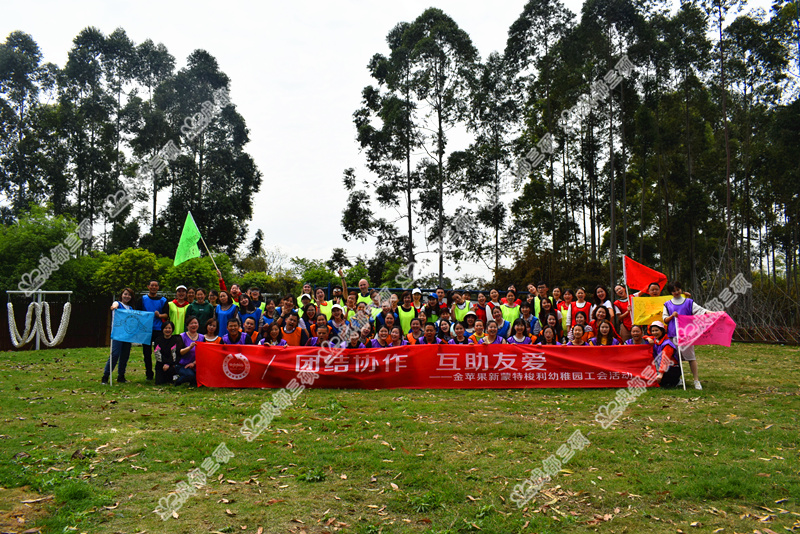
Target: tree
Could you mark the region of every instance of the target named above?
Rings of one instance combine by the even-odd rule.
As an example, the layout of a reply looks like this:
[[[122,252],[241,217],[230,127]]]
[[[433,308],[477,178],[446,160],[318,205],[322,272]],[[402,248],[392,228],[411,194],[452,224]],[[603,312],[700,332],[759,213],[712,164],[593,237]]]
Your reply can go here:
[[[158,269],[158,262],[155,254],[141,249],[128,248],[115,255],[109,256],[95,274],[95,283],[102,292],[118,294],[124,287],[130,287],[136,292],[145,291],[149,282],[154,276]],[[165,282],[165,290],[169,288]]]
[[[532,113],[528,114],[529,119],[542,117],[544,124],[533,120],[526,121],[520,145],[527,153],[546,132],[554,132],[554,103],[552,95],[552,86],[559,55],[555,53],[558,42],[565,37],[572,28],[574,16],[560,0],[529,0],[524,7],[523,11],[510,28],[505,53],[506,61],[513,73],[526,91],[527,107]],[[548,155],[549,199],[550,228],[553,250],[558,250],[556,211],[555,206],[556,189],[555,184],[555,159],[553,153]]]
[[[10,34],[4,43],[0,44],[0,126],[0,186],[9,202],[8,206],[3,206],[3,219],[10,221],[27,212],[31,204],[41,204],[46,201],[49,191],[62,186],[62,181],[49,174],[47,162],[42,159],[42,149],[47,140],[47,136],[54,128],[44,119],[51,118],[38,99],[42,92],[52,86],[55,66],[42,63],[42,55],[38,45],[30,35],[17,31]]]
[[[171,131],[171,139],[176,147],[185,148],[167,168],[171,189],[166,208],[159,215],[159,225],[167,228],[175,241],[180,234],[187,211],[191,211],[210,249],[223,251],[232,257],[247,235],[247,224],[253,213],[253,196],[260,188],[262,176],[251,156],[245,152],[245,146],[249,141],[249,132],[243,117],[236,111],[234,106],[222,103],[216,115],[204,130],[192,140],[179,136],[185,119],[205,110],[203,102],[215,102],[215,91],[228,89],[229,79],[219,68],[216,59],[205,51],[196,49],[187,60],[187,67],[158,87],[155,98],[157,105],[164,108]]]
[[[445,225],[444,198],[445,184],[448,179],[445,168],[447,139],[446,132],[465,117],[467,112],[466,105],[468,93],[468,85],[478,54],[467,33],[458,27],[454,20],[439,9],[429,8],[403,31],[403,43],[409,54],[411,65],[411,86],[416,98],[427,105],[422,127],[432,133],[424,138],[423,146],[435,165],[435,173],[426,173],[426,189],[436,191],[437,195],[436,212],[436,230],[439,246],[439,279],[444,280],[444,231]]]
[[[175,59],[161,42],[157,45],[149,38],[136,47],[137,60],[136,65],[136,81],[147,89],[148,97],[146,101],[138,97],[132,97],[128,112],[131,123],[129,127],[134,135],[131,144],[134,154],[140,159],[148,159],[156,155],[170,137],[170,128],[164,110],[153,103],[153,96],[156,89],[174,74]],[[150,182],[152,212],[151,227],[155,227],[157,220],[157,201],[158,193],[164,186],[156,171],[152,169]]]
[[[377,179],[370,185],[375,189],[378,202],[381,206],[398,210],[398,217],[392,224],[406,220],[405,243],[398,242],[396,247],[404,249],[408,265],[415,263],[414,242],[415,194],[421,186],[417,172],[412,171],[412,151],[420,145],[418,126],[415,119],[416,104],[412,99],[411,54],[404,37],[410,25],[405,22],[394,27],[386,37],[391,54],[387,57],[377,53],[370,61],[368,67],[371,75],[378,83],[378,87],[366,86],[362,92],[363,106],[354,113],[358,142],[366,151],[368,167]],[[351,230],[358,234],[361,229],[359,225],[369,225],[372,214],[355,212],[364,197],[360,192],[352,192],[343,219],[343,225],[348,234]],[[378,226],[390,226],[386,221],[377,221]],[[346,175],[352,176],[352,170],[347,170]],[[359,224],[359,219],[367,221]]]
[[[466,198],[472,199],[478,193],[485,193],[486,199],[476,214],[477,221],[487,229],[491,229],[493,235],[487,236],[482,232],[477,236],[467,235],[462,247],[475,257],[483,259],[488,253],[486,243],[493,241],[494,273],[498,273],[501,254],[501,234],[505,227],[506,210],[500,200],[504,185],[504,175],[511,167],[512,146],[509,136],[515,122],[519,116],[519,107],[514,97],[517,88],[504,58],[499,53],[492,53],[479,68],[471,86],[471,111],[467,125],[475,135],[475,140],[467,150],[468,154],[464,161],[464,180],[459,190],[463,191]]]

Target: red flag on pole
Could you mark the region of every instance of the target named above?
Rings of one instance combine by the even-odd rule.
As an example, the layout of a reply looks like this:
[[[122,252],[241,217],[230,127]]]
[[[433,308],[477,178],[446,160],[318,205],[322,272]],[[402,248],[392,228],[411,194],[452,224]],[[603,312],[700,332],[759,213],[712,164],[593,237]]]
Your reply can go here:
[[[660,272],[645,266],[633,260],[627,256],[623,256],[623,272],[626,286],[632,289],[640,291],[646,291],[651,283],[657,283],[662,291],[667,282],[667,276]]]

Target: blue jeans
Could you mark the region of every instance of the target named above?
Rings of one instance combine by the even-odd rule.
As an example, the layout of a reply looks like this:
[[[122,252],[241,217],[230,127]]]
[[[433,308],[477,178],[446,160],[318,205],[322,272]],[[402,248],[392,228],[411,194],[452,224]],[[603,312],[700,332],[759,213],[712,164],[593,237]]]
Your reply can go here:
[[[124,378],[127,365],[131,349],[131,343],[116,340],[112,340],[111,349],[111,367],[107,359],[103,376],[105,377],[109,377],[112,370],[119,364],[118,373],[118,378]]]
[[[191,385],[196,385],[196,373],[194,368],[187,368],[179,364],[175,366],[175,367],[178,378],[175,384],[176,386],[187,382]]]

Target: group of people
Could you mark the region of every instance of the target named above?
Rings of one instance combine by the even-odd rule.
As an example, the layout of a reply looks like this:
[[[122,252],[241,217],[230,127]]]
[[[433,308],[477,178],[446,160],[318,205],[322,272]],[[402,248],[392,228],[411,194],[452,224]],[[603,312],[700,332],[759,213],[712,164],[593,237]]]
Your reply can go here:
[[[148,292],[135,303],[136,309],[154,313],[152,344],[143,346],[146,376],[157,384],[195,384],[195,351],[197,342],[281,346],[332,346],[342,348],[376,348],[422,344],[523,344],[585,346],[610,346],[622,344],[651,344],[661,386],[677,386],[681,380],[674,318],[678,315],[707,313],[675,281],[665,288],[674,296],[664,306],[662,320],[649,325],[636,325],[632,322],[629,295],[624,285],[616,285],[614,301],[605,287],[599,284],[590,294],[582,287],[571,289],[556,287],[551,292],[546,283],[528,284],[526,298],[520,298],[512,285],[502,295],[497,289],[473,294],[468,291],[449,291],[439,288],[425,296],[419,288],[388,296],[368,287],[368,280],[360,280],[358,290],[349,290],[340,269],[341,288],[335,287],[330,297],[325,290],[306,283],[300,296],[286,295],[277,302],[272,298],[262,299],[259,288],[251,287],[245,291],[235,284],[228,289],[219,271],[219,291],[178,285],[172,302],[159,294],[160,286],[156,279],[149,283]],[[119,382],[125,382],[125,369],[131,348],[130,343],[112,341],[112,358],[106,365],[102,381],[106,383],[114,366],[119,362]],[[690,363],[696,389],[701,389],[694,350],[689,346],[680,353]],[[111,309],[134,307],[132,289],[126,288]],[[633,296],[660,296],[660,284],[654,283],[646,291]]]

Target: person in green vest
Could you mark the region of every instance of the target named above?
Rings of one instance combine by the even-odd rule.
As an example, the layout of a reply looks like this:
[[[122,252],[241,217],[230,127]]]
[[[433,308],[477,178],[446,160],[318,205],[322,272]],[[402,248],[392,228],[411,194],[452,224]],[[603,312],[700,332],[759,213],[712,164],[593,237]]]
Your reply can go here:
[[[326,294],[325,290],[321,288],[317,288],[315,293],[316,297],[316,305],[319,313],[323,314],[329,320],[332,316],[332,309],[333,303],[325,300]]]
[[[513,325],[514,321],[520,317],[520,309],[515,290],[508,290],[505,302],[500,306],[504,320],[507,321]]]
[[[438,321],[441,308],[440,307],[437,293],[431,293],[428,298],[424,311],[427,318],[427,323],[435,323]]]
[[[471,309],[469,301],[465,301],[461,292],[455,290],[452,295],[453,304],[451,314],[452,318],[457,322],[462,323],[467,314]]]
[[[359,293],[357,299],[356,305],[360,302],[364,302],[368,307],[373,303],[372,296],[369,290],[369,282],[365,279],[361,279],[358,284],[359,288]]]
[[[383,311],[383,307],[380,301],[380,293],[376,290],[373,289],[370,293],[371,301],[367,306],[371,319],[371,321],[374,321],[375,317]]]
[[[313,291],[312,288],[311,283],[307,282],[303,284],[301,296],[298,297],[299,300],[302,300],[302,295],[305,294],[311,295]]]
[[[173,334],[178,335],[185,331],[185,323],[186,311],[189,305],[188,301],[186,300],[187,292],[187,288],[183,284],[176,287],[176,298],[168,304],[169,312],[168,310],[169,319],[174,325],[174,329]]]
[[[348,322],[356,314],[357,308],[357,293],[353,290],[347,297],[345,302],[343,306],[345,310],[345,315]]]
[[[205,335],[206,333],[206,322],[214,316],[214,308],[206,300],[206,290],[203,288],[197,288],[195,291],[195,299],[188,307],[186,311],[186,317],[194,316],[198,319],[199,325],[198,333]]]
[[[305,293],[300,296],[300,304],[298,307],[298,314],[301,319],[305,311],[303,311],[308,304],[312,302],[312,298],[310,294]]]
[[[405,290],[402,295],[402,304],[397,308],[397,312],[401,328],[404,335],[409,334],[411,326],[411,321],[417,316],[417,312],[413,305],[413,300],[411,292]]]

